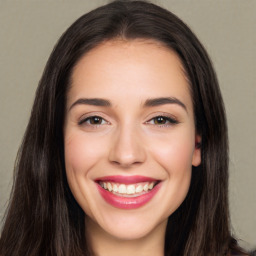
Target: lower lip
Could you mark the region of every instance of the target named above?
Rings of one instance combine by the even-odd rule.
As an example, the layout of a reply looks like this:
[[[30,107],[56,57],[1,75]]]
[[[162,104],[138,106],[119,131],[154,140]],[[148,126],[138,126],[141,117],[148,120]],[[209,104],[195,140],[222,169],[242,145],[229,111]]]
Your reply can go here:
[[[137,197],[124,197],[118,196],[108,191],[103,188],[97,183],[99,192],[105,201],[111,205],[117,208],[124,209],[135,209],[141,207],[150,201],[155,195],[160,188],[160,183],[158,184],[151,190],[145,194],[141,195]]]

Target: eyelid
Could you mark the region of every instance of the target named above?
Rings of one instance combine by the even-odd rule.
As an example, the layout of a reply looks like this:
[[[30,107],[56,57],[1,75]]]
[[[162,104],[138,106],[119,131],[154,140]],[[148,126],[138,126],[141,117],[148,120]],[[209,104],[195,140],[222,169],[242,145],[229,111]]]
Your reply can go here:
[[[167,127],[175,125],[181,122],[173,115],[168,113],[156,113],[153,115],[152,113],[151,117],[147,118],[147,120],[145,123],[145,124],[152,125],[159,127]],[[98,117],[102,119],[105,123],[103,124],[91,124],[87,123],[87,126],[95,127],[102,126],[108,124],[106,125],[112,124],[104,116],[102,113],[95,112],[91,112],[86,114],[85,114],[79,119],[78,124],[78,125],[82,125],[86,123],[87,119],[89,119],[93,117]],[[162,117],[166,119],[167,119],[168,123],[164,124],[150,124],[150,122],[158,117]]]
[[[151,125],[153,125],[159,127],[167,127],[175,125],[180,123],[176,117],[170,114],[163,113],[159,113],[157,114],[152,117],[147,121],[144,123]],[[149,122],[159,117],[162,117],[167,119],[168,123],[166,124],[150,124]]]
[[[94,113],[90,113],[83,115],[80,119],[79,118],[78,125],[82,125],[86,123],[87,119],[89,119],[93,117],[98,117],[105,121],[107,125],[108,124],[110,124],[110,122],[106,120],[107,119],[103,117],[102,114],[97,113],[93,112]],[[92,126],[96,127],[98,126],[105,125],[105,124],[101,124],[97,125],[98,124],[93,125],[91,124],[87,124],[88,126]]]

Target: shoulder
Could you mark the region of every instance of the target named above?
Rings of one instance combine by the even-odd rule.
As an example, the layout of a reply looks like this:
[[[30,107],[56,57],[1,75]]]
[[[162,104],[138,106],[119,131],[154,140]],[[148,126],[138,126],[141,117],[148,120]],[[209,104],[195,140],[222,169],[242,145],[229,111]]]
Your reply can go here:
[[[227,255],[228,256],[250,256],[250,253],[239,245],[237,240],[233,237],[232,236],[229,244],[229,249]]]

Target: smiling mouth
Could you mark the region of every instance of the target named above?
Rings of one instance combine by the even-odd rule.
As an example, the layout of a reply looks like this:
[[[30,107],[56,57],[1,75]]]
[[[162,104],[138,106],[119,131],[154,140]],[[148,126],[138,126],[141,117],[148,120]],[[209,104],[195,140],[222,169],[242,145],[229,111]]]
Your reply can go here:
[[[103,199],[109,204],[117,208],[122,209],[134,209],[139,208],[151,201],[160,189],[162,183],[161,180],[157,180],[149,177],[139,176],[122,176],[119,175],[115,176],[108,176],[96,179],[95,181],[97,185],[98,190]]]
[[[123,197],[137,197],[149,192],[150,191],[160,182],[156,181],[153,181],[136,183],[132,184],[124,184],[112,182],[102,181],[98,181],[99,185],[104,189],[110,192],[115,195]]]

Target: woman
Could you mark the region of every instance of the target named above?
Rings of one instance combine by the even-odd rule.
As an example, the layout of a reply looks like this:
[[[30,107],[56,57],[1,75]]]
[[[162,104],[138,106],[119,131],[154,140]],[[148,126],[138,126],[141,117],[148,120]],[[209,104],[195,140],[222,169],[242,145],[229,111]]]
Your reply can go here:
[[[93,11],[81,17],[63,34],[50,57],[39,85],[27,130],[17,159],[16,176],[12,197],[1,237],[0,255],[131,255],[235,255],[243,254],[230,234],[227,191],[228,181],[228,153],[227,130],[224,108],[217,80],[208,55],[196,37],[184,23],[171,13],[155,5],[140,1],[116,1]]]

